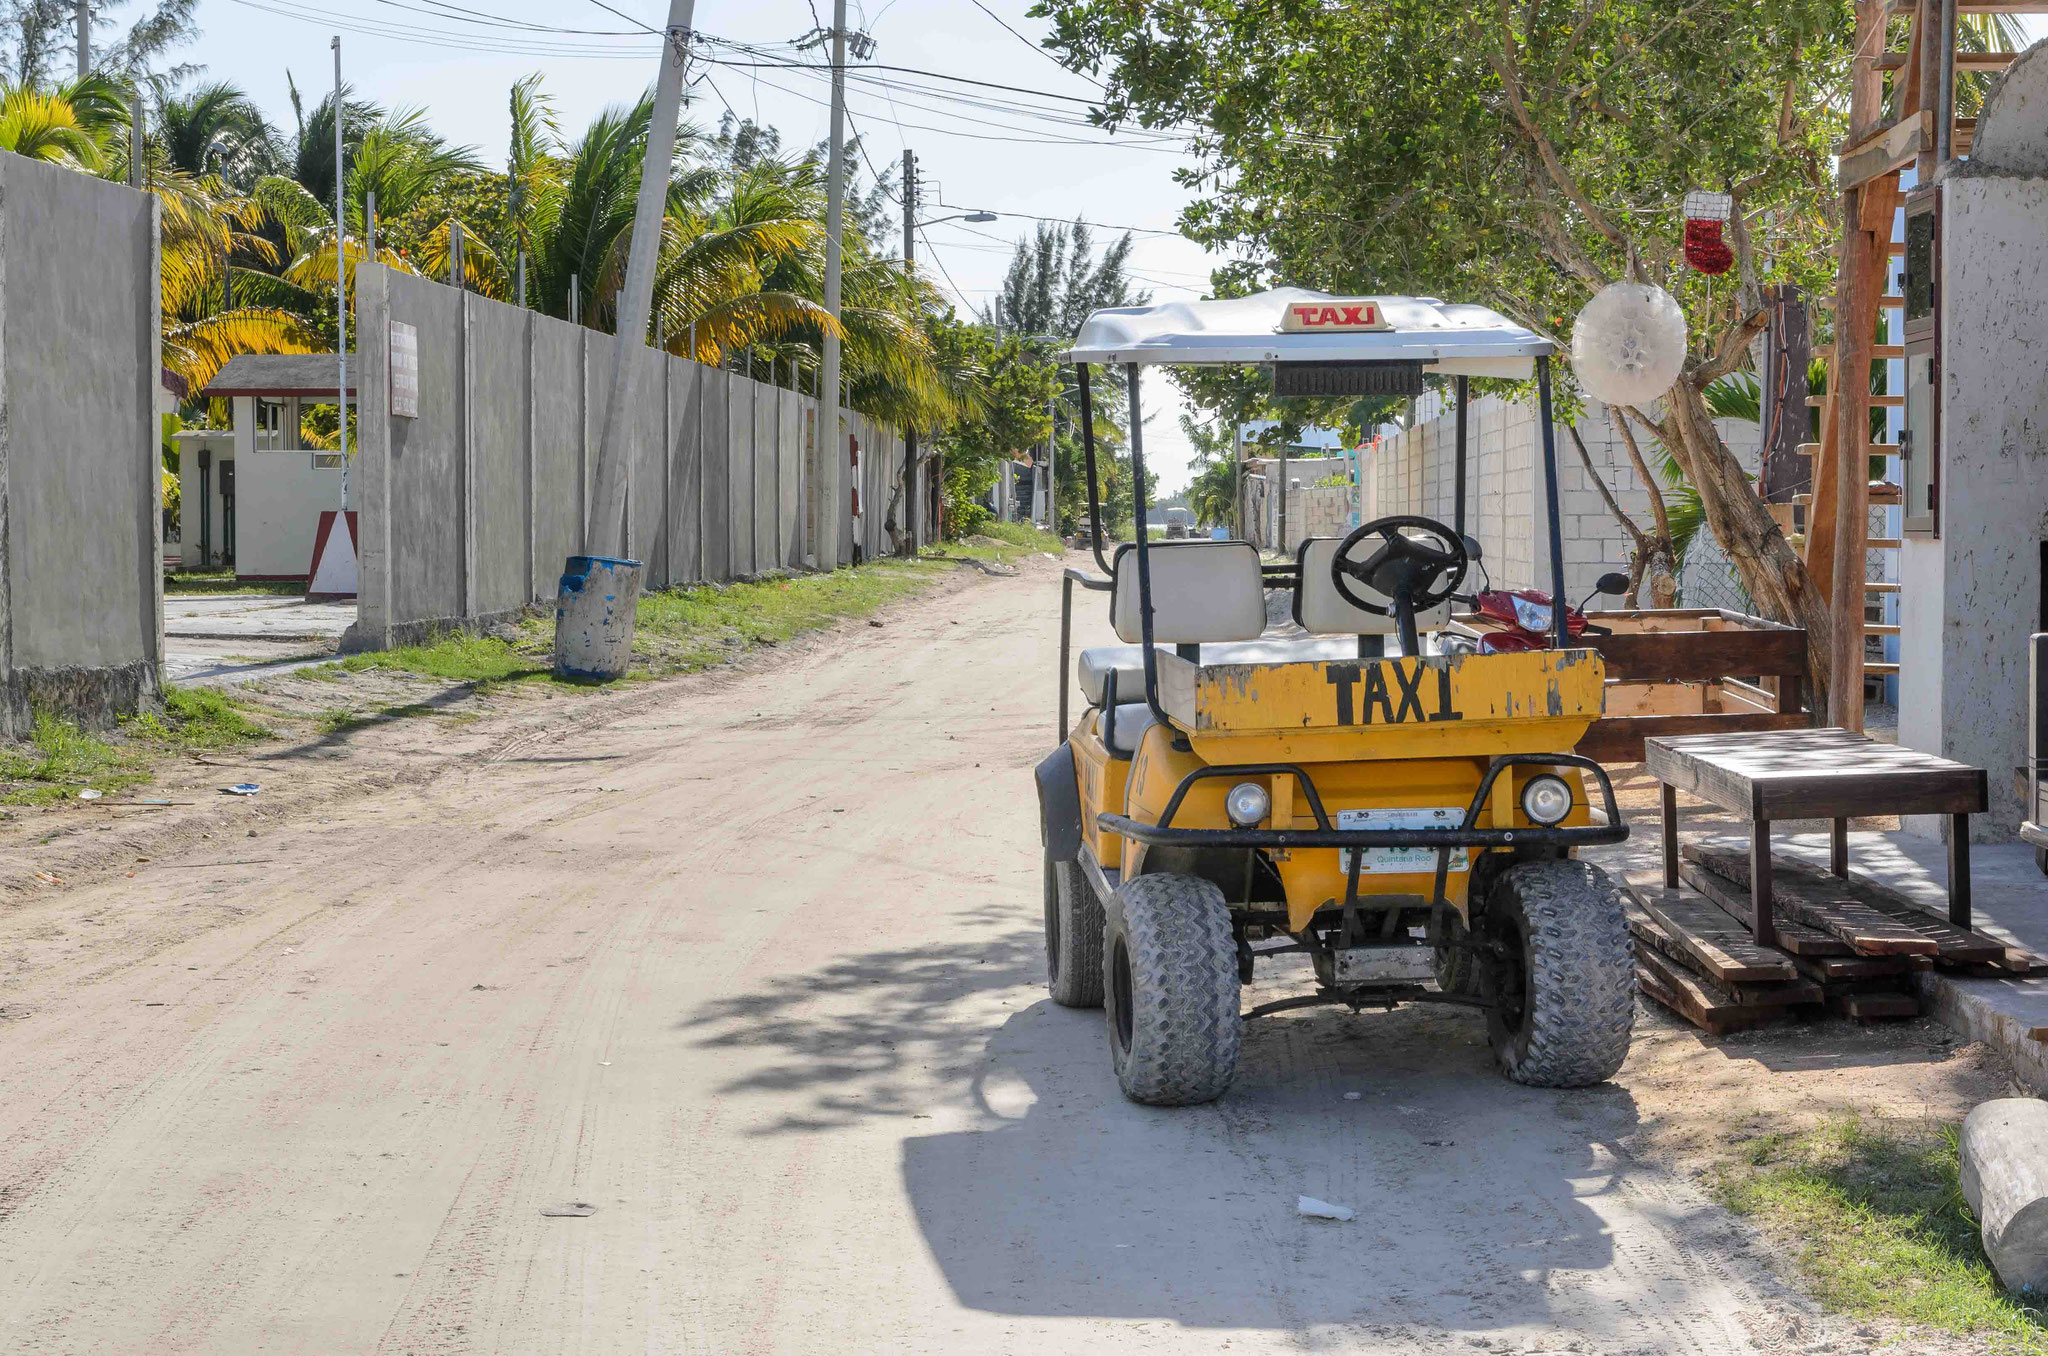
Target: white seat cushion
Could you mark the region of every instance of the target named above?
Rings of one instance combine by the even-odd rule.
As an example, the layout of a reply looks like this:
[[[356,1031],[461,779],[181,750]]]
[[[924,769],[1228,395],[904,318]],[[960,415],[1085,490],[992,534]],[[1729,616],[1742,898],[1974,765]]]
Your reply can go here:
[[[1105,741],[1112,752],[1123,758],[1134,757],[1144,732],[1157,723],[1151,709],[1142,701],[1135,703],[1121,704],[1115,709],[1114,729],[1109,731],[1106,716],[1103,728],[1114,737]]]
[[[1296,552],[1301,579],[1295,595],[1294,620],[1306,630],[1317,635],[1394,635],[1399,631],[1395,617],[1374,614],[1354,606],[1338,592],[1331,576],[1331,566],[1343,538],[1306,538]],[[1417,631],[1438,630],[1450,623],[1451,603],[1447,601],[1416,614]],[[1353,592],[1391,608],[1391,602],[1362,582],[1350,580]],[[1353,559],[1369,558],[1370,551],[1362,544]]]
[[[1169,541],[1150,544],[1147,553],[1153,616],[1153,641],[1158,644],[1246,641],[1258,638],[1265,628],[1264,592],[1258,553],[1249,543],[1238,541]],[[1111,623],[1120,639],[1133,644],[1144,641],[1138,593],[1138,570],[1135,543],[1125,543],[1115,555]]]
[[[1277,637],[1246,641],[1206,644],[1201,647],[1202,663],[1210,665],[1342,660],[1356,657],[1356,644],[1347,638]],[[1089,647],[1081,652],[1078,663],[1080,685],[1090,706],[1104,705],[1108,675],[1114,670],[1120,702],[1143,697],[1142,645]]]

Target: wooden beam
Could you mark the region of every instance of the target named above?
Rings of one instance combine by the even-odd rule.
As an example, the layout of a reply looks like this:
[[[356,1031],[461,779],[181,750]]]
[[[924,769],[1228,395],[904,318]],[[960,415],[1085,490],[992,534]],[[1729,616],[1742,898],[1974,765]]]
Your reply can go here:
[[[1838,184],[1843,189],[1853,188],[1885,174],[1894,173],[1912,164],[1918,155],[1934,145],[1932,112],[1922,111],[1875,129],[1851,144],[1845,143],[1838,151]]]
[[[1870,482],[1868,489],[1868,502],[1874,505],[1890,505],[1902,502],[1902,491],[1900,486],[1886,482]],[[1814,496],[1810,494],[1795,495],[1794,503],[1801,506],[1808,506],[1813,502]]]
[[[1873,407],[1892,408],[1903,408],[1905,397],[1898,395],[1871,395],[1868,400]],[[1807,403],[1809,407],[1820,408],[1827,397],[1821,396],[1809,396]],[[1880,356],[1873,351],[1873,360]]]
[[[2003,70],[2022,54],[2018,52],[1959,52],[1955,53],[1955,67],[1958,72],[1986,72]],[[1885,52],[1877,58],[1875,64],[1880,71],[1888,72],[1906,69],[1911,54],[1904,52]]]
[[[1870,442],[1865,444],[1870,455],[1879,456],[1897,455],[1899,451],[1899,444]],[[1799,444],[1797,451],[1799,455],[1812,456],[1818,455],[1823,447],[1820,443]]]
[[[1959,0],[1954,9],[1960,15],[1987,14],[2048,14],[2048,0]],[[1918,0],[1889,0],[1889,17],[1905,17],[1914,14]]]
[[[1870,356],[1873,360],[1892,359],[1903,359],[1905,354],[1903,345],[1873,344],[1870,351]],[[1832,359],[1834,352],[1834,345],[1817,345],[1813,351],[1816,356]]]
[[[1830,374],[1831,410],[1813,480],[1816,501],[1808,517],[1808,566],[1810,581],[1832,607],[1827,684],[1830,725],[1855,732],[1863,729],[1863,591],[1868,521],[1868,406],[1871,354],[1898,193],[1896,175],[1876,175],[1844,188],[1841,215],[1845,233],[1838,259],[1835,320],[1838,355]],[[1849,120],[1851,142],[1864,142],[1882,118],[1884,59],[1852,57]],[[1857,0],[1854,53],[1879,53],[1885,43],[1886,0]]]

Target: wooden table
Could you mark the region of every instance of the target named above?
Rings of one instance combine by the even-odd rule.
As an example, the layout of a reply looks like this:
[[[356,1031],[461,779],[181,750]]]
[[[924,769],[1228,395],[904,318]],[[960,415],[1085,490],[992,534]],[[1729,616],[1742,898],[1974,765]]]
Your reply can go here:
[[[1832,821],[1830,871],[1845,878],[1848,870],[1847,825],[1851,817],[1942,814],[1952,816],[1949,835],[1949,921],[1959,928],[1970,928],[1969,815],[1988,809],[1988,779],[1984,770],[1834,728],[1664,737],[1645,740],[1645,767],[1661,784],[1662,861],[1666,888],[1679,888],[1676,791],[1684,790],[1750,822],[1754,939],[1763,946],[1776,944],[1769,837],[1772,820],[1825,819]]]

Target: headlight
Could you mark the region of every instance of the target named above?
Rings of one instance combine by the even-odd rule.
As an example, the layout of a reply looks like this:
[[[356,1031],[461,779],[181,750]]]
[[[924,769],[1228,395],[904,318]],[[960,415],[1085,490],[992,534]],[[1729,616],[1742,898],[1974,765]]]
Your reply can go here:
[[[1561,778],[1547,773],[1532,778],[1527,782],[1521,795],[1521,805],[1528,818],[1536,824],[1547,826],[1558,824],[1571,812],[1574,798],[1570,786]]]
[[[1253,827],[1266,818],[1270,808],[1270,797],[1265,787],[1252,781],[1235,785],[1226,796],[1226,812],[1233,824],[1245,828]]]

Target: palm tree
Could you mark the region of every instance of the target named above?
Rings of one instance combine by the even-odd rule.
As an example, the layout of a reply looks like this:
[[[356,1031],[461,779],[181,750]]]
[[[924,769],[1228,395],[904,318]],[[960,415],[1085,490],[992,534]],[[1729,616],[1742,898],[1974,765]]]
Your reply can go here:
[[[273,172],[278,164],[277,135],[254,103],[238,87],[226,82],[211,82],[186,94],[163,99],[157,108],[153,134],[171,168],[194,177],[215,175],[232,184],[247,188],[262,174]]]
[[[0,95],[0,150],[92,173],[103,169],[106,159],[99,141],[81,124],[76,109],[60,94],[17,88]]]

